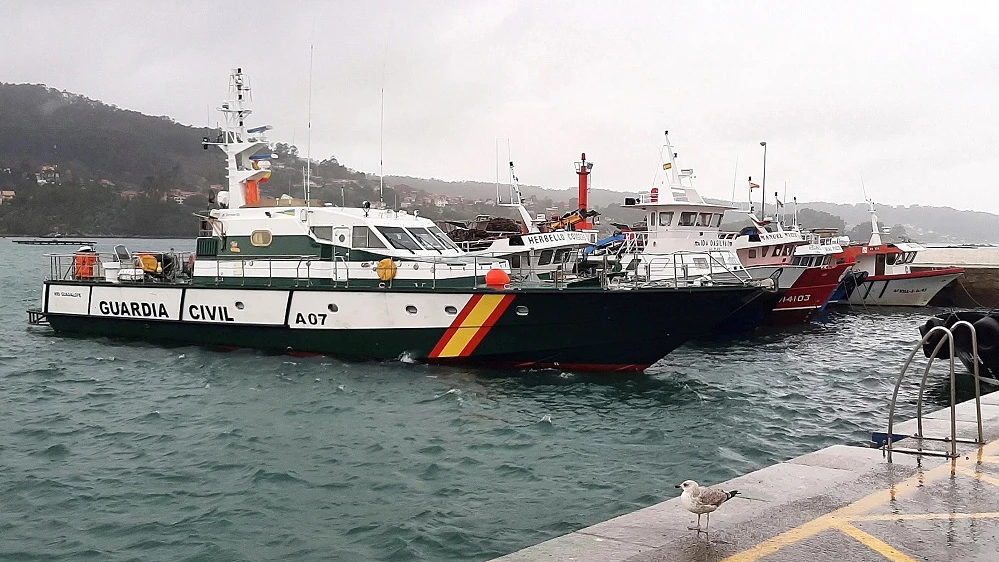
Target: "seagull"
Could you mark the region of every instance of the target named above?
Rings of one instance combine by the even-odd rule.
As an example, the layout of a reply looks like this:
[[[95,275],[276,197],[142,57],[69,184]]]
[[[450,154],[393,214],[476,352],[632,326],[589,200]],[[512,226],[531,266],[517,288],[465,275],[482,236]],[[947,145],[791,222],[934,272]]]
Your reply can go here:
[[[696,527],[688,527],[689,530],[696,530],[701,533],[700,520],[702,514],[707,514],[707,522],[703,532],[707,533],[710,521],[710,513],[714,511],[725,502],[738,494],[738,490],[727,491],[698,486],[697,482],[690,480],[686,480],[682,484],[674,486],[683,490],[680,498],[682,503],[687,510],[698,515],[698,522]]]

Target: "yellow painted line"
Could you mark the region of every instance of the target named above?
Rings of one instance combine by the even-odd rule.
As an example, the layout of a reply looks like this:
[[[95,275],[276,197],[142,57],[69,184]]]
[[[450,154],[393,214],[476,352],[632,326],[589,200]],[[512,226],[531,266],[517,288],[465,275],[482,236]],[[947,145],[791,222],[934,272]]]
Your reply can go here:
[[[823,516],[761,543],[747,550],[725,558],[722,562],[753,562],[767,556],[775,553],[785,547],[802,541],[832,528],[833,522],[829,520],[827,516]]]
[[[499,294],[497,295],[483,295],[453,335],[440,353],[438,357],[458,357],[492,313],[500,304],[503,300],[505,295]]]
[[[822,532],[846,525],[865,535],[871,536],[848,525],[845,521],[858,520],[871,510],[909,494],[928,483],[936,480],[954,475],[958,471],[969,472],[977,478],[999,485],[999,480],[970,470],[965,466],[977,462],[963,459],[952,460],[928,471],[920,472],[888,489],[879,490],[844,507],[831,512],[758,544],[751,548],[726,558],[722,562],[753,562],[776,552],[787,546],[800,542]],[[979,447],[976,457],[983,459],[992,456],[999,451],[999,440]],[[901,552],[899,560],[913,560]]]
[[[918,561],[879,539],[847,523],[838,523],[836,528],[864,545],[880,554],[893,562],[918,562]]]
[[[962,473],[973,477],[981,481],[997,486],[999,486],[999,479],[980,472],[976,472],[976,471],[970,468],[964,466],[958,466],[957,470]]]
[[[853,517],[848,520],[852,522],[873,521],[916,520],[945,520],[999,518],[999,512],[982,512],[980,513],[929,513],[907,514],[886,514],[868,515]]]

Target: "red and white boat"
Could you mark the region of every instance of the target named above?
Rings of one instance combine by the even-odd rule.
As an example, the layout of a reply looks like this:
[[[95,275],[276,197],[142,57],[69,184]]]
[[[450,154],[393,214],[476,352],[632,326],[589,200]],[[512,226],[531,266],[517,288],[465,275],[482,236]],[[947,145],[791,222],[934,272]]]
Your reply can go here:
[[[813,235],[806,235],[798,228],[796,214],[791,226],[785,229],[781,221],[759,220],[751,210],[749,215],[752,225],[743,229],[738,233],[721,233],[719,237],[733,240],[733,245],[742,263],[754,278],[776,277],[778,287],[786,290],[767,319],[768,324],[788,325],[809,322],[829,300],[850,265],[846,263],[835,263],[833,256],[843,251],[841,246]]]
[[[923,246],[913,243],[886,243],[882,240],[873,201],[869,201],[873,232],[869,243],[849,244],[835,259],[868,273],[866,280],[851,293],[846,302],[879,306],[926,306],[937,293],[963,273],[963,268],[945,268],[913,272],[910,265],[919,251],[925,250]]]

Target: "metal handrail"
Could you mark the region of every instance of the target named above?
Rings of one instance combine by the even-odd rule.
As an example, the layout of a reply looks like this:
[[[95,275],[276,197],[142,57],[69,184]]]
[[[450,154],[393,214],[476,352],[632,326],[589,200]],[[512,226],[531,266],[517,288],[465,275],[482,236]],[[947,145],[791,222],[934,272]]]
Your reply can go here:
[[[673,272],[673,281],[678,284],[682,281],[685,286],[692,283],[689,272],[691,264],[679,261],[677,257],[686,255],[707,256],[708,272],[700,277],[710,277],[716,274],[727,273],[734,279],[743,284],[750,284],[754,279],[742,266],[733,269],[729,267],[715,255],[710,252],[682,251],[666,255],[658,255],[654,257],[643,259],[647,281],[652,281],[651,273],[652,265],[658,262],[672,264]],[[744,273],[744,277],[739,275]],[[719,269],[715,270],[716,265]]]
[[[916,354],[934,333],[941,333],[942,337],[935,347],[929,358],[922,377],[917,402],[917,432],[914,437],[921,439],[931,439],[949,441],[951,445],[950,453],[942,455],[951,458],[957,457],[956,446],[958,441],[980,444],[984,443],[981,409],[981,397],[978,348],[976,331],[970,322],[962,320],[954,323],[950,328],[943,326],[936,326],[929,330],[914,347],[904,364],[897,380],[889,407],[889,415],[886,442],[887,461],[892,463],[894,415],[899,390],[905,375]],[[958,439],[956,429],[956,415],[955,352],[953,328],[961,325],[967,326],[971,330],[972,338],[972,354],[975,365],[973,371],[975,379],[977,424],[978,436],[977,441]],[[942,439],[925,437],[922,430],[922,403],[929,371],[945,342],[948,344],[949,358],[950,404],[950,437]],[[919,454],[940,454],[919,449]]]

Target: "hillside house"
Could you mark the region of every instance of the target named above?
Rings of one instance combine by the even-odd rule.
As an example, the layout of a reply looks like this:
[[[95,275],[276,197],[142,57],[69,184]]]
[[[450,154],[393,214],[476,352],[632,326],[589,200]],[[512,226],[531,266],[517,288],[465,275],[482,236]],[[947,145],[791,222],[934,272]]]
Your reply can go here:
[[[0,204],[13,200],[15,197],[15,191],[11,190],[4,190],[0,192]]]
[[[57,165],[41,165],[39,172],[35,174],[38,185],[55,184],[60,183],[60,175]]]

